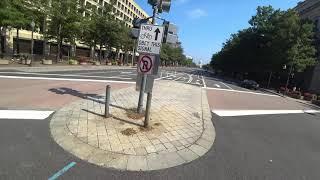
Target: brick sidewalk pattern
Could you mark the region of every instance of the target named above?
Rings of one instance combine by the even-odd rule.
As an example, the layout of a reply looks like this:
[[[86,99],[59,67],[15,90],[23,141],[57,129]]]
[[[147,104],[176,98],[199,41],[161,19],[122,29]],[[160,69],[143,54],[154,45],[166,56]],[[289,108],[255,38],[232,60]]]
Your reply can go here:
[[[205,90],[195,86],[168,81],[160,81],[155,84],[152,103],[151,112],[150,129],[145,129],[141,128],[144,118],[135,120],[128,117],[127,113],[136,108],[138,100],[138,94],[133,87],[122,89],[111,93],[111,110],[112,118],[105,118],[101,115],[104,113],[104,96],[88,96],[83,100],[72,103],[58,111],[53,117],[50,124],[51,133],[56,142],[65,149],[81,159],[91,163],[106,167],[134,171],[144,171],[168,168],[189,162],[205,154],[211,147],[214,141],[215,135],[215,131],[211,120],[211,116]],[[131,135],[123,133],[129,129],[133,130]]]

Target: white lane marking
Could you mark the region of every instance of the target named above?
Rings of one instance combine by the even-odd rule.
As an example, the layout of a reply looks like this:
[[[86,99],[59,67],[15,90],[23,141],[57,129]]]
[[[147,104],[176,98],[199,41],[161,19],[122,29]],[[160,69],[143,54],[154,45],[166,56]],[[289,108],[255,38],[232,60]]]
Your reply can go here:
[[[102,71],[96,72],[86,72],[80,73],[82,72],[78,73],[75,71],[75,74],[79,75],[92,74],[104,74],[116,72],[120,72],[118,71],[104,71],[100,72]]]
[[[135,84],[135,82],[125,81],[121,81],[107,80],[103,80],[87,79],[76,79],[60,78],[55,78],[39,77],[30,77],[14,76],[0,76],[0,78],[13,79],[22,79],[39,80],[46,80],[63,81],[71,81],[88,82],[93,82],[110,83],[118,83],[131,84]]]
[[[232,92],[245,93],[250,94],[261,95],[268,96],[277,97],[281,97],[277,95],[266,94],[264,93],[259,93],[247,91],[243,91],[233,90],[228,89],[214,88],[206,87],[208,88],[204,88],[210,90],[225,91]]]
[[[219,88],[222,87],[220,85],[216,84],[213,85]]]
[[[51,76],[68,77],[80,77],[97,78],[105,78],[109,79],[113,78],[120,79],[129,80],[133,78],[126,78],[118,76],[112,76],[108,77],[102,76],[88,76],[82,75],[62,74],[53,74],[37,73],[21,72],[15,72],[13,73],[9,73],[11,74],[16,74],[20,75],[18,74],[33,75],[41,75],[45,76],[47,75]],[[7,73],[9,72],[0,72],[0,74],[3,73],[1,74],[6,73]]]
[[[173,80],[176,81],[182,78],[183,77],[179,77],[175,79]]]
[[[222,82],[220,83],[222,84],[228,88],[232,90],[233,90],[231,87]]]
[[[132,74],[134,72],[121,72],[121,74]]]
[[[50,116],[54,111],[45,111],[27,110],[0,110],[0,119],[30,119],[39,120],[43,120]]]
[[[154,80],[159,80],[172,77],[174,76],[172,75],[168,76],[164,76],[156,79]]]
[[[187,83],[191,83],[193,79],[192,75],[189,75],[188,73],[189,79]]]
[[[219,116],[224,117],[241,116],[245,116],[260,115],[264,115],[281,114],[295,114],[312,113],[320,113],[320,111],[312,110],[213,110],[211,111]]]
[[[204,89],[205,88],[207,87],[203,76],[202,77],[202,81]]]

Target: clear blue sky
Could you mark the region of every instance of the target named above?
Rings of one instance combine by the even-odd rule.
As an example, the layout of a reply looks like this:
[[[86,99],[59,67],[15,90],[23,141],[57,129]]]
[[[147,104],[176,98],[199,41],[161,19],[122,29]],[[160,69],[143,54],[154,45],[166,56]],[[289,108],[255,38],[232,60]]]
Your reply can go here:
[[[179,26],[179,37],[186,54],[193,56],[195,60],[202,59],[206,63],[211,59],[212,54],[220,50],[224,41],[229,38],[230,34],[234,33],[241,29],[245,28],[249,26],[248,21],[251,17],[251,16],[255,14],[257,6],[270,5],[277,9],[279,8],[284,10],[286,9],[295,7],[300,0],[173,0],[170,13],[164,13],[160,15],[175,24]],[[150,15],[152,14],[152,10],[151,6],[147,4],[147,0],[134,0]]]

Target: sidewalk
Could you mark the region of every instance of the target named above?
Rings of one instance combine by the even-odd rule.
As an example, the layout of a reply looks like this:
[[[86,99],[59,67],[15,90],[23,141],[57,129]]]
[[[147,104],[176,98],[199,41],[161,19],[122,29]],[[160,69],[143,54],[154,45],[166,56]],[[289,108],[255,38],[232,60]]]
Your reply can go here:
[[[204,155],[211,147],[215,138],[215,131],[211,119],[211,113],[209,107],[205,90],[195,86],[168,81],[158,81],[155,84],[151,109],[151,117],[150,124],[151,128],[147,129],[141,128],[144,118],[134,117],[132,112],[136,107],[138,100],[138,94],[133,87],[126,88],[116,91],[111,91],[111,110],[112,118],[105,119],[101,116],[104,112],[104,96],[89,95],[83,100],[77,101],[66,106],[56,112],[51,121],[50,126],[52,136],[59,145],[72,154],[81,159],[100,166],[105,167],[133,171],[144,171],[162,169],[172,167],[190,162]]]

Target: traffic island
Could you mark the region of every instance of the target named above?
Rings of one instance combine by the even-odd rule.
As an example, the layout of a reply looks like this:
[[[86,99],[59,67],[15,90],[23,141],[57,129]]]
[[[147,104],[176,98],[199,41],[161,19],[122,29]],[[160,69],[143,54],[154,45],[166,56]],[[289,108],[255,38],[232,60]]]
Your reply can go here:
[[[86,97],[82,100],[69,104],[55,113],[50,123],[50,128],[52,136],[57,143],[63,148],[77,157],[90,163],[98,165],[102,167],[133,171],[146,171],[163,169],[180,165],[190,162],[204,155],[211,147],[215,138],[215,130],[211,121],[211,115],[205,91],[198,87],[180,83],[167,81],[158,81],[155,85],[153,93],[154,95],[151,108],[151,114],[150,125],[147,129],[143,127],[144,116],[132,115],[132,109],[136,108],[138,100],[138,94],[133,87],[118,90],[111,93],[110,118],[104,118],[104,97]]]

